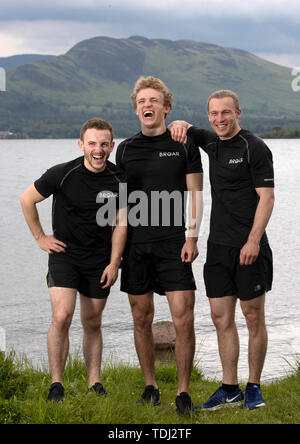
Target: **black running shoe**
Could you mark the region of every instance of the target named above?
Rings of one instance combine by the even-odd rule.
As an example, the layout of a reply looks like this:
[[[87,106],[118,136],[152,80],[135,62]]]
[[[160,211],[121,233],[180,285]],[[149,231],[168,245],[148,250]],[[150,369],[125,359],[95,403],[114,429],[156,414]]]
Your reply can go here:
[[[179,396],[177,396],[175,401],[177,409],[176,410],[179,414],[184,415],[192,415],[190,414],[195,413],[199,410],[199,406],[194,406],[191,399],[190,395],[186,392],[181,392]]]
[[[149,385],[147,386],[146,386],[141,398],[138,402],[139,405],[146,405],[144,404],[149,403],[152,401],[153,406],[156,406],[160,404],[160,399],[159,390],[154,388],[154,386],[153,385]]]
[[[57,402],[63,399],[64,397],[64,388],[62,384],[58,382],[56,382],[51,384],[48,396],[47,401],[53,401]]]
[[[94,384],[89,390],[90,391],[94,391],[96,394],[101,395],[106,395],[107,393],[103,386],[100,382],[98,382]]]

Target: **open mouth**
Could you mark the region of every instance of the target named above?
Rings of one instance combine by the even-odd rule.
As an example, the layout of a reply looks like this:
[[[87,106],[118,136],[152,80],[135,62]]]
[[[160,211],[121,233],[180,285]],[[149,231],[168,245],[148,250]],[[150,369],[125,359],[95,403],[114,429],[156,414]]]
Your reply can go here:
[[[154,115],[153,111],[145,111],[144,114],[143,114],[146,119],[149,119],[153,117]]]
[[[101,155],[92,155],[92,157],[97,163],[97,161],[101,161],[104,157],[104,154],[99,154]]]

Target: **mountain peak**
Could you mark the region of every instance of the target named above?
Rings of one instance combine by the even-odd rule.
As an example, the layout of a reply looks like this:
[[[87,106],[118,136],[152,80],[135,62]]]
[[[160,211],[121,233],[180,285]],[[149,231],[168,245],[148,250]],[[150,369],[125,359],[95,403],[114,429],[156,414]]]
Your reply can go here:
[[[79,42],[64,55],[25,64],[7,72],[7,92],[1,96],[0,119],[5,128],[15,127],[15,121],[19,122],[21,133],[25,128],[42,127],[45,121],[57,128],[66,125],[79,126],[86,119],[95,115],[100,115],[110,121],[116,128],[117,134],[122,136],[132,132],[137,123],[135,114],[131,108],[130,95],[136,80],[141,76],[153,75],[162,79],[167,85],[174,96],[173,118],[183,119],[198,123],[202,120],[206,125],[205,106],[207,98],[216,89],[231,89],[238,93],[243,111],[247,128],[258,131],[266,131],[274,126],[299,119],[299,97],[291,90],[291,77],[289,69],[266,61],[240,49],[226,48],[208,43],[189,40],[180,40],[174,41],[160,38],[150,39],[136,34],[128,38],[121,39],[104,36],[99,36]]]

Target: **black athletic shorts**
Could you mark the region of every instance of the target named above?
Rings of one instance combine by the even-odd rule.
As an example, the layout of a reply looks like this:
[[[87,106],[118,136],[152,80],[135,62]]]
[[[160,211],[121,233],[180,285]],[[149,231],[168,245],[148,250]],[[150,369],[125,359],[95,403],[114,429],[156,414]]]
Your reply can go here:
[[[208,242],[206,262],[204,265],[204,279],[207,296],[213,298],[236,295],[241,300],[250,300],[263,294],[272,289],[273,270],[272,251],[269,245],[262,245],[257,259],[253,264],[241,266],[239,261],[240,255],[240,248],[225,246]]]
[[[196,289],[191,263],[182,262],[181,257],[181,250],[185,242],[185,238],[180,237],[161,241],[146,243],[130,243],[126,246],[123,257],[123,261],[121,277],[121,290],[130,294],[137,295],[141,295],[151,291],[163,295],[167,292],[177,291],[192,290]]]
[[[80,294],[87,297],[98,299],[107,298],[110,292],[110,288],[103,289],[100,280],[104,270],[110,261],[109,257],[102,258],[96,255],[92,265],[90,260],[88,264],[82,259],[80,260],[68,256],[64,253],[57,254],[49,255],[47,281],[48,287],[61,287],[77,289]]]

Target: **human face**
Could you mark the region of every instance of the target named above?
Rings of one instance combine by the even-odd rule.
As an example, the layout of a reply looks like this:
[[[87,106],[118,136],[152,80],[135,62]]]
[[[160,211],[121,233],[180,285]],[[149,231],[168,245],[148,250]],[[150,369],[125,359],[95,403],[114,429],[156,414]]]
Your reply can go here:
[[[140,120],[142,128],[142,132],[146,134],[150,132],[153,133],[157,133],[165,130],[165,116],[170,112],[170,106],[165,106],[163,93],[159,91],[152,88],[145,88],[138,92],[136,99],[136,113]]]
[[[78,144],[80,149],[84,152],[84,164],[87,169],[95,173],[98,173],[102,171],[106,168],[106,163],[109,156],[113,149],[114,145],[111,134],[109,130],[99,130],[94,128],[90,128],[85,131],[83,141],[79,140]]]
[[[233,99],[230,97],[225,97],[223,98],[214,98],[210,100],[209,104],[209,108],[208,115],[209,121],[213,129],[220,138],[222,140],[230,139],[236,135],[241,129],[239,125],[239,119],[241,115],[241,110],[237,110],[234,103]]]

